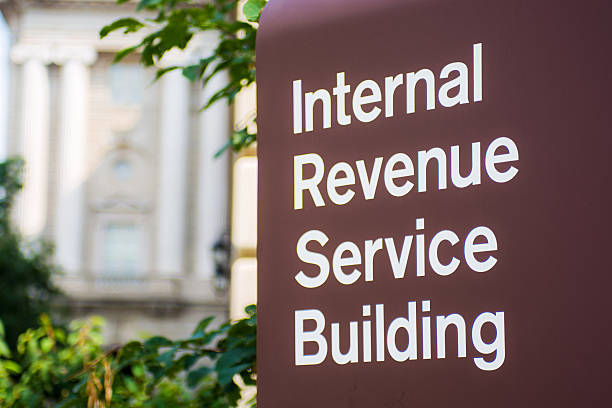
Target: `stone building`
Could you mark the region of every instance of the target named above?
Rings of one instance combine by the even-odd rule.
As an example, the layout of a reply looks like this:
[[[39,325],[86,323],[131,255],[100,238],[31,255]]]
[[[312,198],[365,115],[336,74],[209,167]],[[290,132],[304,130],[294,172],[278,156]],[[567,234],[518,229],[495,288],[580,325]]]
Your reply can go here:
[[[69,296],[72,316],[101,315],[107,319],[107,341],[116,342],[152,333],[177,337],[189,334],[196,321],[209,314],[225,318],[228,313],[226,269],[230,211],[230,155],[215,160],[212,155],[225,143],[231,129],[232,114],[225,103],[219,103],[203,113],[198,112],[207,96],[197,84],[191,84],[176,71],[153,83],[154,71],[139,66],[136,57],[112,65],[113,53],[138,42],[138,36],[118,34],[99,40],[99,28],[134,11],[133,4],[117,6],[114,0],[0,0],[0,9],[11,30],[11,53],[8,155],[20,154],[26,161],[24,190],[19,197],[15,219],[26,237],[51,239],[56,245],[55,259],[65,272],[57,281]],[[165,58],[162,64],[183,63],[211,53],[216,37],[198,37],[189,51]],[[221,84],[222,78],[208,88],[210,93]]]

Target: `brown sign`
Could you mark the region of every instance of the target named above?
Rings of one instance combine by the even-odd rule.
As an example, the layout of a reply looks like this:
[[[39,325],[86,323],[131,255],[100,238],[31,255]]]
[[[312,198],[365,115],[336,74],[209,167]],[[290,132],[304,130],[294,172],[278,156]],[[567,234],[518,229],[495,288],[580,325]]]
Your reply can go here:
[[[261,408],[300,407],[369,408],[438,407],[599,407],[609,405],[612,360],[611,165],[612,7],[610,1],[493,0],[272,0],[263,12],[257,47],[259,131],[258,265],[259,273],[258,401]]]

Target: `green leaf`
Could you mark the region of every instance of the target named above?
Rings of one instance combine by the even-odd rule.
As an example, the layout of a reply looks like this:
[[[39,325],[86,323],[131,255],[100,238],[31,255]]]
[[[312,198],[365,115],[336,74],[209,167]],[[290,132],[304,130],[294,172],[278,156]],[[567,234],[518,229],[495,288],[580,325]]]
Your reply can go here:
[[[86,387],[88,381],[88,377],[87,376],[83,376],[79,382],[72,388],[72,392],[76,394],[77,393],[78,393]]]
[[[142,364],[138,364],[133,366],[132,367],[132,372],[135,378],[141,378],[145,376],[145,369],[143,365]]]
[[[141,0],[138,5],[136,10],[140,10],[144,8],[155,8],[153,7],[159,4],[162,3],[162,0]]]
[[[116,54],[113,60],[113,64],[119,62],[129,54],[131,53],[140,47],[140,45],[136,45],[136,46],[129,47],[122,50],[117,53]]]
[[[164,337],[160,336],[155,336],[150,338],[144,342],[144,347],[147,349],[156,349],[162,347],[168,347],[174,344],[173,343],[172,341]]]
[[[234,132],[229,140],[215,153],[214,157],[217,158],[221,156],[226,150],[230,148],[237,152],[247,147],[256,141],[256,134],[250,133],[244,128]]]
[[[156,81],[168,72],[182,68],[179,66],[171,66],[169,67],[168,67],[160,69],[157,70],[155,77],[153,81],[154,82]]]
[[[8,371],[15,373],[13,374],[17,374],[21,373],[21,367],[16,362],[9,360],[4,360],[6,361],[2,361],[1,365]]]
[[[203,378],[208,375],[213,371],[210,367],[201,367],[197,369],[190,372],[189,373],[187,377],[187,385],[192,388],[193,388],[198,385],[198,384],[201,380]]]
[[[9,348],[7,344],[2,340],[0,340],[0,356],[3,357],[10,357],[11,353]]]
[[[231,147],[232,147],[232,141],[230,138],[214,155],[214,157],[215,159],[220,157],[223,153]]]
[[[251,365],[250,363],[246,363],[240,365],[231,367],[227,367],[217,371],[218,381],[221,386],[225,386],[231,383],[233,379],[233,376],[250,367]]]
[[[134,394],[138,392],[138,386],[136,382],[130,378],[126,376],[125,381],[125,385],[128,390],[132,393],[134,393]]]
[[[170,366],[174,360],[174,356],[177,350],[178,350],[178,346],[174,346],[174,347],[158,356],[156,360],[158,362],[165,366]]]
[[[230,350],[222,354],[217,362],[216,366],[218,370],[222,370],[236,365],[243,362],[247,359],[254,357],[256,352],[254,348],[250,347],[246,347],[244,348],[238,348]]]
[[[104,326],[105,322],[105,320],[103,317],[99,316],[92,316],[89,320],[89,321],[92,325],[96,327],[100,327]]]
[[[214,319],[214,316],[210,316],[212,317],[208,317],[201,320],[196,327],[193,332],[194,336],[197,333],[204,332],[209,325]]]
[[[184,67],[183,67],[182,71],[182,75],[190,81],[192,82],[196,81],[199,77],[200,71],[200,64],[194,64],[196,65],[192,65]]]
[[[43,353],[49,353],[53,347],[54,343],[54,341],[50,338],[46,337],[48,338],[43,338],[40,343],[40,346]]]
[[[125,34],[138,31],[145,26],[143,23],[133,18],[129,17],[130,18],[122,18],[117,20],[110,24],[103,27],[99,32],[100,38],[104,38],[112,32],[118,30],[123,29],[123,33]]]
[[[256,309],[257,311],[256,305],[252,304],[245,307],[245,312],[246,312],[248,316],[254,316],[256,313]]]
[[[258,22],[262,10],[266,3],[266,0],[248,0],[245,4],[243,8],[243,12],[248,21],[254,22]]]

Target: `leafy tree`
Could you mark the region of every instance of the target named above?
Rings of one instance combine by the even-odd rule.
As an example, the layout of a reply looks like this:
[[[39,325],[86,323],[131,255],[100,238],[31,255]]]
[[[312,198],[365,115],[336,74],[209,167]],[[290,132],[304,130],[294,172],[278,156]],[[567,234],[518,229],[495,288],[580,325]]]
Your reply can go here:
[[[20,336],[16,352],[11,353],[0,337],[0,407],[30,408],[47,407],[69,408],[95,407],[99,408],[114,407],[138,408],[187,407],[231,408],[236,406],[240,397],[240,386],[235,382],[238,376],[244,384],[254,384],[256,373],[255,351],[256,333],[256,313],[254,305],[246,309],[249,317],[232,323],[227,323],[216,329],[209,329],[212,318],[202,320],[189,338],[173,341],[163,337],[152,337],[143,342],[133,341],[121,347],[104,350],[102,346],[102,320],[94,318],[83,322],[75,321],[66,329],[53,326],[47,316],[42,316],[39,328],[30,329]]]
[[[28,330],[20,336],[15,351],[8,351],[7,347],[1,348],[2,341],[0,337],[0,347],[3,351],[0,361],[0,407],[45,407],[50,406],[68,397],[72,389],[80,386],[81,380],[86,379],[85,383],[95,381],[87,375],[88,364],[94,365],[98,360],[102,361],[104,356],[102,350],[101,322],[98,318],[85,322],[72,322],[67,329],[53,327],[48,315],[42,315],[39,326]]]
[[[255,82],[255,52],[257,23],[267,0],[249,0],[244,3],[243,12],[245,16],[251,23],[236,20],[236,12],[241,0],[215,0],[208,2],[193,0],[140,0],[137,6],[137,11],[146,11],[155,15],[151,18],[141,18],[129,17],[120,19],[104,27],[99,33],[102,38],[115,31],[130,33],[146,29],[152,32],[145,36],[141,42],[125,49],[116,54],[115,61],[119,61],[129,54],[139,52],[141,64],[148,67],[155,67],[166,53],[174,49],[184,50],[196,34],[211,31],[219,34],[219,42],[213,53],[200,59],[196,64],[183,66],[174,66],[157,69],[156,79],[173,70],[181,70],[183,75],[191,81],[200,81],[205,87],[214,76],[226,71],[229,79],[228,83],[212,95],[203,109],[224,98],[228,103],[232,103],[239,91]],[[231,147],[235,152],[248,146],[256,140],[256,134],[249,131],[246,124],[236,130],[222,151]],[[117,0],[117,3],[124,3],[129,0]]]
[[[17,336],[28,328],[35,326],[41,313],[48,313],[52,298],[59,294],[57,289],[50,280],[55,270],[51,263],[52,249],[50,245],[42,241],[28,242],[17,232],[13,228],[10,221],[10,215],[16,195],[22,187],[21,176],[23,168],[23,162],[19,159],[10,159],[0,164],[0,319],[4,322],[7,342],[12,347],[16,345]]]
[[[9,216],[15,195],[21,187],[21,160],[12,160],[0,164],[0,271],[2,278],[0,289],[0,315],[7,329],[0,322],[0,407],[154,407],[174,406],[224,408],[235,407],[240,397],[240,383],[254,385],[256,381],[256,310],[254,306],[247,307],[248,318],[234,322],[229,322],[216,329],[210,329],[211,318],[203,319],[189,338],[175,341],[160,337],[153,337],[142,342],[134,341],[120,347],[106,350],[102,347],[101,322],[95,319],[84,322],[73,322],[68,328],[54,327],[47,315],[43,314],[38,327],[26,329],[16,342],[17,334],[31,326],[36,316],[48,309],[48,300],[58,292],[49,281],[54,269],[50,263],[51,248],[44,243],[28,244],[10,227]],[[213,31],[219,34],[219,43],[213,54],[192,65],[167,67],[157,71],[157,78],[172,70],[180,70],[188,80],[201,82],[204,87],[217,74],[227,71],[229,83],[215,92],[203,109],[222,99],[232,103],[238,92],[255,81],[255,53],[256,25],[235,20],[239,0],[215,0],[211,2],[168,0],[141,0],[136,8],[156,15],[152,18],[123,18],[101,29],[101,38],[118,29],[126,33],[147,29],[151,31],[141,42],[118,53],[115,60],[119,61],[130,53],[139,52],[141,62],[146,66],[154,66],[171,49],[185,49],[194,36],[200,32]],[[257,137],[245,127],[236,130],[226,146],[238,150],[251,144]],[[267,0],[247,0],[242,10],[249,21],[256,23]],[[17,345],[12,352],[4,340]],[[255,398],[249,403],[255,407]],[[129,0],[116,0],[123,4]]]
[[[116,31],[131,33],[146,30],[147,34],[139,43],[125,49],[116,54],[115,61],[119,61],[130,54],[137,53],[143,66],[157,68],[156,79],[173,70],[180,70],[188,80],[207,86],[212,78],[223,72],[227,73],[228,81],[222,88],[215,91],[202,109],[206,109],[217,101],[225,100],[230,105],[239,92],[255,82],[255,54],[257,23],[267,0],[247,0],[244,4],[242,11],[249,22],[239,21],[236,17],[240,0],[214,0],[207,2],[199,0],[139,0],[136,10],[146,12],[147,17],[128,17],[120,19],[104,27],[99,33],[102,38]],[[219,330],[205,331],[210,319],[202,321],[191,338],[174,342],[158,337],[151,338],[143,343],[133,342],[126,345],[118,353],[114,375],[122,374],[128,365],[137,369],[148,380],[140,382],[147,394],[158,395],[161,386],[184,375],[195,399],[181,402],[181,406],[203,406],[215,408],[226,408],[235,407],[240,396],[240,388],[235,380],[238,376],[245,385],[256,385],[256,312],[254,307],[248,307],[249,318],[222,326]],[[218,34],[219,42],[212,54],[202,57],[196,64],[160,68],[156,66],[168,51],[185,49],[197,34],[210,31]],[[220,153],[228,148],[238,151],[248,146],[256,140],[256,135],[245,126],[236,130]],[[214,366],[196,364],[203,358],[213,360]],[[111,398],[113,402],[123,393],[116,391]],[[98,387],[101,394],[105,387]],[[119,4],[129,0],[117,0]],[[255,399],[249,402],[255,406]],[[175,390],[179,395],[187,396]]]

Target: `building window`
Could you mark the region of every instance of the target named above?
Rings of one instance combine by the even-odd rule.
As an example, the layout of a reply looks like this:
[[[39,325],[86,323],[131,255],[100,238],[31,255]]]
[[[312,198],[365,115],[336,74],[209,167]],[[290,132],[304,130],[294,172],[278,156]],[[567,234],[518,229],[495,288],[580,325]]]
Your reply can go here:
[[[103,264],[104,275],[111,277],[126,278],[136,277],[142,274],[142,230],[137,225],[131,224],[109,224],[104,227]]]
[[[130,162],[126,159],[121,158],[117,160],[113,163],[113,172],[116,178],[124,181],[130,178],[132,174],[132,166]]]
[[[141,66],[135,63],[120,63],[112,65],[109,69],[109,77],[112,102],[119,105],[139,105],[142,103],[145,84],[144,81],[144,72]]]

